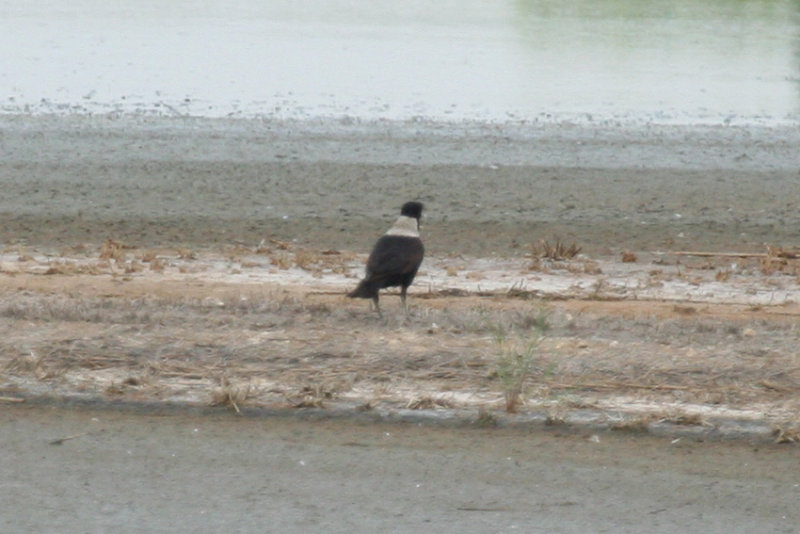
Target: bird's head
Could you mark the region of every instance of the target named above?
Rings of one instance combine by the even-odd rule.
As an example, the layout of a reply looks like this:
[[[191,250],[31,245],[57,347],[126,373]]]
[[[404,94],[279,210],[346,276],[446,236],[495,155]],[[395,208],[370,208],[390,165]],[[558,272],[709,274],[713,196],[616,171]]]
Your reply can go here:
[[[412,201],[404,203],[401,209],[401,215],[414,218],[419,221],[421,217],[423,208],[422,202]]]

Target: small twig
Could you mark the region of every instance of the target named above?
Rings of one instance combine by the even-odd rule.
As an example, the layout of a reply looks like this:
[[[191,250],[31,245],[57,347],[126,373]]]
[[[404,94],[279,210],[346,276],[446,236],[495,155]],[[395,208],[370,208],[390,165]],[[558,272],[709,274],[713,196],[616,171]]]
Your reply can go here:
[[[688,386],[684,386],[664,384],[655,384],[651,385],[647,384],[631,383],[619,383],[603,382],[567,384],[551,382],[546,385],[551,387],[562,388],[578,388],[601,389],[613,389],[624,388],[639,389],[662,390],[686,390],[691,388]]]
[[[719,252],[697,251],[672,251],[668,254],[683,256],[713,257],[739,257],[743,258],[750,257],[767,257],[770,255],[766,253],[729,252]]]
[[[76,434],[52,440],[48,443],[51,445],[61,445],[66,441],[74,439],[85,436],[89,434],[89,432],[83,432],[85,433]]]
[[[11,397],[1,396],[0,398],[0,402],[19,403],[25,402],[25,398]]]

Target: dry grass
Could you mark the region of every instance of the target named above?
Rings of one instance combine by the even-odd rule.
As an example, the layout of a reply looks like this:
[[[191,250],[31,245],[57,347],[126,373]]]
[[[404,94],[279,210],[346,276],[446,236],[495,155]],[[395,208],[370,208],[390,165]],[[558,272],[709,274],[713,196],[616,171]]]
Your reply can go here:
[[[800,429],[791,427],[777,426],[772,433],[775,443],[782,444],[791,444],[800,443]]]
[[[306,385],[301,388],[299,392],[291,396],[287,396],[287,400],[292,407],[297,408],[324,408],[326,401],[336,398],[336,391],[325,384],[316,384],[312,385]]]
[[[673,411],[673,412],[665,414],[658,419],[658,422],[666,422],[677,425],[684,426],[709,426],[709,424],[701,414],[697,413],[689,413],[677,411]]]
[[[106,273],[110,271],[110,267],[106,262],[91,263],[89,264],[55,260],[50,262],[47,269],[44,274],[47,275],[74,275],[85,274],[96,275]]]
[[[542,238],[539,242],[531,246],[531,254],[533,258],[544,258],[552,260],[566,260],[574,258],[581,252],[582,248],[575,243],[568,245],[557,239],[552,243]]]
[[[355,256],[352,254],[344,254],[335,250],[330,250],[318,251],[306,249],[299,249],[294,252],[294,263],[297,267],[315,274],[321,274],[325,272],[340,274],[344,274],[348,272],[351,264]]]
[[[53,376],[54,366],[94,370],[109,368],[129,369],[128,376],[145,365],[155,376],[206,377],[219,368],[226,353],[237,357],[225,365],[233,381],[268,373],[289,386],[306,387],[309,380],[375,381],[379,376],[395,376],[410,380],[434,380],[457,390],[477,388],[491,365],[484,356],[491,322],[501,322],[516,331],[529,331],[538,319],[528,306],[517,311],[488,308],[430,311],[425,319],[404,328],[408,341],[403,352],[381,343],[380,336],[397,335],[394,324],[378,327],[374,337],[352,336],[353,327],[364,318],[351,316],[347,311],[321,302],[252,297],[227,299],[212,307],[197,299],[173,299],[130,301],[106,299],[31,298],[6,303],[0,314],[13,320],[38,323],[32,337],[7,338],[3,345],[6,354],[22,354],[10,360],[5,369],[16,372],[37,369],[40,376]],[[654,365],[637,353],[631,355],[640,365],[632,366],[623,353],[618,360],[581,360],[583,366],[574,370],[558,361],[565,350],[545,341],[540,347],[538,367],[558,366],[558,377],[541,377],[551,390],[683,392],[698,395],[713,392],[748,392],[738,384],[770,384],[759,389],[784,396],[799,377],[795,367],[774,359],[765,367],[763,358],[740,361],[713,359],[706,361],[666,361],[667,366]],[[84,326],[90,336],[60,338],[58,334],[62,322]],[[694,336],[728,335],[729,327],[696,323]],[[25,344],[35,346],[36,353],[48,356],[35,362],[19,349]],[[623,332],[637,338],[637,329],[650,328],[650,323],[630,324]],[[669,323],[661,323],[663,343],[676,337]],[[286,332],[257,342],[246,341],[259,332]],[[750,343],[738,337],[732,339],[740,349],[759,341],[754,334]],[[791,330],[772,332],[773,338],[790,338]],[[328,397],[310,388],[304,394],[324,400]],[[584,323],[572,321],[571,331],[580,333]],[[563,337],[569,331],[561,324],[556,335]],[[434,334],[428,334],[431,322],[438,324]],[[617,328],[599,323],[598,328]],[[750,371],[742,364],[753,362]],[[676,332],[686,328],[676,323]]]
[[[534,363],[537,348],[544,334],[549,328],[548,316],[550,311],[540,306],[523,329],[510,329],[506,323],[496,323],[493,327],[495,338],[499,353],[497,361],[496,374],[502,385],[505,402],[506,411],[510,413],[516,413],[522,403],[523,387]]]
[[[732,273],[730,270],[724,269],[723,270],[719,270],[715,275],[715,280],[719,282],[725,282],[729,280]]]
[[[527,270],[545,273],[550,273],[556,270],[563,269],[571,273],[596,275],[602,272],[598,262],[583,257],[577,258],[583,248],[574,243],[567,245],[559,240],[552,243],[543,239],[536,244],[532,245],[530,254],[531,262],[527,265]]]
[[[597,275],[602,274],[602,270],[598,263],[598,262],[590,260],[584,260],[577,262],[571,262],[566,264],[567,271],[572,273],[579,274]]]
[[[179,259],[184,260],[193,260],[197,259],[197,254],[193,249],[182,247],[177,249],[176,253],[177,253]]]
[[[408,409],[417,410],[431,410],[439,408],[456,408],[455,404],[451,401],[447,399],[438,397],[433,397],[426,395],[411,400],[404,406]]]
[[[650,430],[650,425],[653,421],[653,416],[649,415],[646,415],[612,422],[609,426],[609,428],[614,431],[620,431],[636,433],[648,433]]]
[[[695,318],[659,322],[553,316],[551,332],[536,346],[535,359],[524,361],[526,336],[532,336],[540,317],[531,303],[508,300],[502,307],[448,306],[442,310],[431,308],[402,326],[393,320],[365,326],[363,314],[352,314],[341,305],[263,294],[225,298],[213,306],[192,296],[157,299],[69,298],[65,296],[19,295],[4,299],[0,312],[9,325],[26,324],[25,331],[6,332],[0,343],[2,374],[58,383],[66,376],[88,376],[113,371],[120,394],[166,386],[171,380],[185,381],[198,387],[223,374],[229,382],[214,393],[217,404],[241,406],[243,400],[257,402],[272,393],[298,407],[319,407],[357,386],[368,389],[385,388],[385,398],[394,398],[394,384],[427,384],[441,392],[481,390],[488,381],[499,380],[510,409],[521,409],[522,386],[533,376],[537,391],[551,396],[567,392],[575,397],[620,394],[696,402],[746,405],[750,399],[792,399],[800,380],[800,360],[780,346],[795,346],[793,328],[772,326],[767,339],[761,326],[751,334],[725,323],[700,321]],[[500,348],[492,343],[493,324],[500,323],[517,337],[507,374],[508,384],[503,386],[497,360],[488,356]],[[415,394],[402,401],[403,405],[422,408],[445,395]],[[616,336],[615,345],[584,341],[582,332]],[[281,386],[247,390],[243,385],[266,379]],[[714,352],[702,358],[693,357],[705,346],[715,346]],[[123,382],[128,376],[143,378],[135,388]],[[676,340],[695,339],[689,347],[672,346]],[[640,345],[649,335],[652,345]],[[728,348],[718,342],[727,338]]]
[[[767,246],[767,253],[765,257],[761,258],[760,265],[761,271],[764,275],[785,274],[795,276],[800,275],[800,247],[789,247]]]
[[[126,259],[126,249],[134,248],[124,243],[108,238],[101,247],[99,255],[100,259],[108,260],[112,259],[119,263],[124,263]]]
[[[695,267],[702,269],[719,269],[721,264],[730,265],[731,259],[735,259],[736,263],[744,267],[754,263],[763,275],[769,276],[777,274],[784,274],[794,276],[800,275],[800,247],[795,246],[787,247],[767,245],[764,253],[688,251],[674,252],[677,256],[685,258],[693,256],[703,258],[705,263]],[[726,269],[719,272],[717,280],[723,281],[727,280]]]
[[[67,368],[59,362],[53,359],[46,360],[45,356],[38,356],[31,351],[29,354],[21,354],[11,358],[2,367],[3,374],[12,375],[31,376],[40,381],[47,381],[62,378],[66,372]]]
[[[578,405],[621,397],[670,402],[747,407],[753,402],[798,407],[796,392],[800,384],[800,361],[796,349],[796,321],[770,318],[763,307],[744,308],[737,316],[714,316],[706,306],[689,303],[620,303],[640,311],[619,315],[602,310],[610,291],[599,279],[597,301],[584,300],[567,311],[570,301],[552,303],[551,329],[535,348],[535,356],[525,364],[526,340],[533,337],[540,319],[532,293],[480,296],[463,292],[422,294],[411,317],[389,313],[382,322],[362,312],[362,307],[338,295],[291,292],[278,285],[244,289],[240,285],[171,281],[167,285],[143,284],[148,275],[146,267],[133,284],[106,276],[77,281],[71,271],[35,278],[59,290],[20,290],[11,276],[0,304],[0,372],[7,383],[79,391],[130,398],[198,397],[235,410],[244,404],[279,403],[302,408],[325,408],[342,397],[375,407],[385,403],[416,409],[458,407],[468,395],[478,394],[488,406],[506,400],[508,409],[523,410],[522,400],[570,398]],[[508,352],[520,373],[508,372],[505,386],[498,365],[499,347],[492,334],[499,324],[522,344]],[[310,252],[300,261],[310,270],[347,262],[346,254]],[[159,254],[145,252],[124,260],[140,269],[159,260]],[[678,424],[701,424],[685,414],[659,415]],[[294,265],[299,250],[271,245],[273,254],[285,254]],[[650,277],[667,277],[657,268]],[[652,306],[658,306],[662,315],[651,315]],[[90,259],[87,264],[117,261]],[[74,264],[63,257],[58,263]]]
[[[492,413],[488,411],[484,408],[480,408],[477,417],[475,421],[475,425],[480,428],[492,428],[498,426],[498,420]]]
[[[216,388],[211,391],[211,398],[210,405],[215,406],[224,406],[233,408],[236,413],[241,413],[240,407],[251,396],[252,390],[251,384],[233,384],[226,377],[222,377],[220,387]]]
[[[274,254],[270,256],[271,263],[280,269],[286,270],[291,268],[294,262],[292,256],[288,253],[284,252],[280,252]]]

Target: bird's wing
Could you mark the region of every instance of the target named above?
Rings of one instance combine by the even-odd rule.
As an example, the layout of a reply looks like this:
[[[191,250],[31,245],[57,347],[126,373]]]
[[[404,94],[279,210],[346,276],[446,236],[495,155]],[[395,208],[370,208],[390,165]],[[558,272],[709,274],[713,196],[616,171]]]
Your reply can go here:
[[[412,238],[397,236],[383,236],[378,241],[369,257],[367,264],[367,270],[373,275],[379,276],[385,274],[398,274],[416,271],[422,261],[424,254],[424,248],[421,241],[417,238]]]

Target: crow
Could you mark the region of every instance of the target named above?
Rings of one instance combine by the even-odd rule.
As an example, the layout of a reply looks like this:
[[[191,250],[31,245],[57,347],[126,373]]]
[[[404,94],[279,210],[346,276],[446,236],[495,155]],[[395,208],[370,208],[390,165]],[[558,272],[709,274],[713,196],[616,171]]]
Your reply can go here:
[[[404,311],[408,313],[406,297],[407,290],[413,281],[424,257],[424,247],[419,235],[419,221],[422,215],[423,203],[411,201],[402,206],[400,216],[393,225],[376,243],[367,261],[365,278],[347,296],[351,298],[371,298],[379,316],[382,316],[379,304],[379,289],[401,285],[401,295]]]

